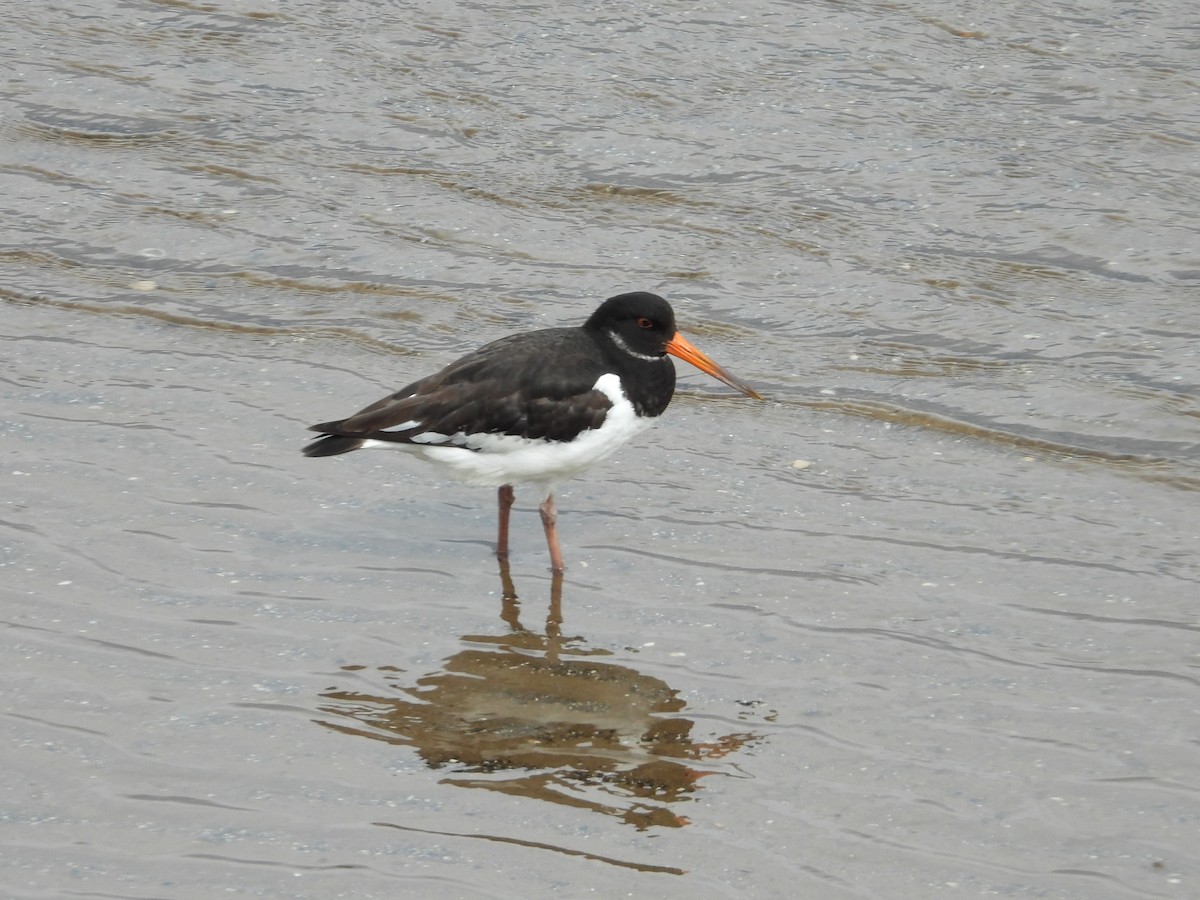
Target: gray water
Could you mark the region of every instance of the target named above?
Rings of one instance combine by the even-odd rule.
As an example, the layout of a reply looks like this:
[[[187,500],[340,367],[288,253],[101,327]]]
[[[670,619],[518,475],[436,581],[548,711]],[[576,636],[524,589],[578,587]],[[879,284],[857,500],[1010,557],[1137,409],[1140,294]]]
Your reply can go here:
[[[1200,895],[1200,622],[1197,611],[1200,464],[1199,15],[1188,3],[537,3],[86,2],[8,5],[0,144],[3,376],[3,748],[0,752],[0,883],[10,897],[210,898],[457,897],[1186,898]],[[305,426],[346,414],[484,342],[514,331],[579,322],[606,295],[648,289],[670,298],[690,339],[769,398],[756,404],[681,364],[680,392],[657,427],[557,495],[567,578],[551,580],[534,497],[518,490],[511,572],[497,571],[493,492],[456,485],[400,453],[304,460]]]

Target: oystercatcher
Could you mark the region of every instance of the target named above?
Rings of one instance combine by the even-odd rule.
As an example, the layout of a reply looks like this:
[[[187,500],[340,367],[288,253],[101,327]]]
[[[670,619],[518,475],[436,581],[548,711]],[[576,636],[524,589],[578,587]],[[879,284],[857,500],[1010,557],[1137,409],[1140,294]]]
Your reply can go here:
[[[498,558],[507,559],[509,514],[514,501],[513,482],[530,483],[545,490],[545,498],[539,507],[554,572],[564,569],[556,528],[555,487],[606,457],[662,414],[672,397],[677,377],[667,353],[686,361],[750,397],[761,399],[758,393],[720,367],[677,332],[672,307],[658,295],[634,291],[606,299],[582,326],[548,329],[512,335],[489,344],[346,418],[310,427],[324,436],[302,448],[307,457],[325,457],[373,446],[409,448],[444,467],[452,477],[470,484],[498,486]]]

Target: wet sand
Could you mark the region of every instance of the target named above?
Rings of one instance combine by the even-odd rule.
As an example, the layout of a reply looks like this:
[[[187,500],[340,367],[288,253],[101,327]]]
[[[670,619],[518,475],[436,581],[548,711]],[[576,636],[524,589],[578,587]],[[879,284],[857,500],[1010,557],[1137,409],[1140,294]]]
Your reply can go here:
[[[419,12],[348,4],[336,19],[315,8],[125,5],[101,19],[37,9],[13,37],[26,53],[4,120],[4,497],[5,807],[0,875],[14,896],[290,897],[663,896],[1182,898],[1196,894],[1200,429],[1194,145],[1183,9],[1160,3],[1123,22],[996,6],[981,23],[953,9],[860,11],[765,2],[743,10],[532,7]],[[510,570],[493,558],[494,492],[455,485],[402,453],[305,460],[306,430],[510,331],[578,322],[606,295],[633,288],[668,296],[689,338],[768,396],[756,404],[682,365],[680,391],[660,424],[558,495],[567,576],[550,577],[534,495],[517,491]]]

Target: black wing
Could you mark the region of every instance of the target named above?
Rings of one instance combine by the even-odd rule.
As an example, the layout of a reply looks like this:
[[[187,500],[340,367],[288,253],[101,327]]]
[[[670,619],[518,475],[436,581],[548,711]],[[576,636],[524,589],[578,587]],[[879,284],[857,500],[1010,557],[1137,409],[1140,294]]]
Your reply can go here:
[[[608,397],[593,386],[608,369],[595,346],[579,329],[552,329],[500,339],[458,360],[437,373],[413,383],[367,407],[347,419],[315,425],[310,429],[329,436],[304,448],[307,455],[329,455],[357,448],[367,439],[407,443],[470,445],[466,438],[474,434],[500,434],[563,442],[602,424],[612,404]]]

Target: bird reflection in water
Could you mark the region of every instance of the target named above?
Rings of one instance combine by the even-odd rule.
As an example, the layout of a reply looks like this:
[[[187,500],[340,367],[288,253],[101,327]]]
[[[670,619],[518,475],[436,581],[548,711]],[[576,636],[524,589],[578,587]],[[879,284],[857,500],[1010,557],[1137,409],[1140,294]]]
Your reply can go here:
[[[389,693],[380,695],[333,688],[321,696],[330,701],[321,711],[343,718],[320,723],[339,732],[413,747],[430,768],[452,772],[442,783],[537,799],[613,816],[642,830],[655,826],[680,827],[689,821],[673,809],[697,789],[700,778],[718,773],[699,767],[760,739],[753,733],[735,733],[704,742],[692,740],[693,721],[677,715],[686,705],[665,682],[622,664],[598,661],[611,651],[581,647],[582,639],[562,637],[562,574],[553,576],[550,609],[543,634],[527,629],[519,621],[520,607],[506,563],[501,563],[504,635],[463,635],[464,649],[447,659],[443,669],[404,687],[398,670],[382,667]],[[346,671],[361,671],[361,666],[346,666]]]

